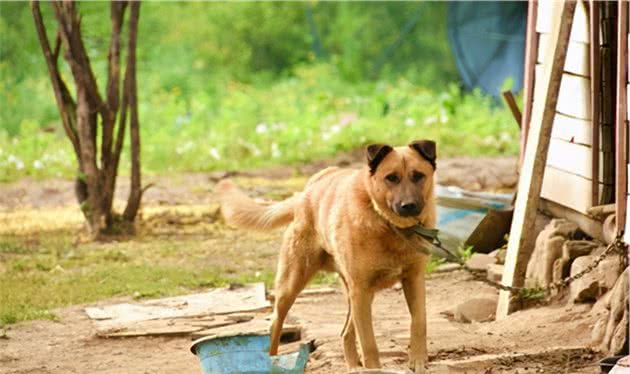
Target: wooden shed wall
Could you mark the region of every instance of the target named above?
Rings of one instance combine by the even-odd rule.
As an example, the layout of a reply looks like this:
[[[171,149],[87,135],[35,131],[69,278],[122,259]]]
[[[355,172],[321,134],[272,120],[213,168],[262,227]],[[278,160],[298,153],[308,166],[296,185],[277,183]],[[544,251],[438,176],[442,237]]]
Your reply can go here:
[[[552,132],[541,193],[541,197],[583,213],[592,206],[592,144],[593,134],[591,121],[589,40],[590,41],[587,4],[580,0],[576,7],[562,80]],[[542,69],[551,63],[545,53],[553,21],[561,15],[554,13],[553,0],[540,0],[538,4],[536,27],[539,43],[535,78],[542,76]],[[534,102],[538,97],[538,85],[535,85]],[[601,172],[597,179],[602,182]],[[600,183],[600,194],[602,188]]]

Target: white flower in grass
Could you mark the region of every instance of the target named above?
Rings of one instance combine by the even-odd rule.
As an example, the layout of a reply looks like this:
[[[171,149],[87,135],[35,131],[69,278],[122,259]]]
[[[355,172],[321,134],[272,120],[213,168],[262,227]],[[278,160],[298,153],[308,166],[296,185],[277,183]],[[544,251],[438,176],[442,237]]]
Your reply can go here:
[[[269,128],[267,124],[263,122],[258,124],[255,129],[256,133],[261,134],[268,132]]]
[[[221,158],[221,156],[217,148],[213,147],[211,147],[208,151],[209,155],[215,159],[216,160],[220,160]]]
[[[185,153],[189,151],[194,147],[194,143],[192,141],[188,141],[183,144],[179,145],[176,149],[176,153],[180,155]]]
[[[277,143],[272,143],[271,146],[271,154],[273,158],[278,158],[281,156],[281,152],[279,147]]]
[[[416,124],[416,120],[410,117],[407,117],[404,122],[405,126],[410,127],[415,126]]]
[[[40,160],[35,160],[33,163],[33,167],[38,170],[43,168],[43,162]]]
[[[432,125],[438,122],[438,117],[436,116],[429,116],[425,118],[423,122],[425,126],[426,125]]]
[[[502,132],[500,135],[500,140],[504,142],[509,142],[513,139],[512,138],[509,133],[505,132]]]

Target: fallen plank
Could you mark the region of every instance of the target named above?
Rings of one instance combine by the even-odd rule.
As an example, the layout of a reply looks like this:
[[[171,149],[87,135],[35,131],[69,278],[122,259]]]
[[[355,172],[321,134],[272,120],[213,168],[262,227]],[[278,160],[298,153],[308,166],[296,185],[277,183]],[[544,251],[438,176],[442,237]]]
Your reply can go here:
[[[221,327],[208,329],[204,329],[193,332],[190,336],[194,339],[211,336],[214,337],[249,334],[265,334],[269,333],[270,321],[260,317],[247,322]],[[281,341],[294,341],[299,340],[302,334],[302,328],[298,325],[284,323],[281,335]]]
[[[161,334],[176,334],[177,327],[181,328],[181,333],[185,334],[205,328],[212,328],[237,323],[251,319],[243,316],[242,312],[248,312],[266,310],[270,309],[270,302],[266,300],[264,284],[258,283],[233,289],[214,289],[204,293],[168,298],[147,301],[135,304],[125,303],[106,306],[85,308],[85,312],[93,322],[98,336],[127,336]],[[202,327],[196,329],[190,326],[193,322]],[[238,316],[220,316],[235,313],[242,313]]]

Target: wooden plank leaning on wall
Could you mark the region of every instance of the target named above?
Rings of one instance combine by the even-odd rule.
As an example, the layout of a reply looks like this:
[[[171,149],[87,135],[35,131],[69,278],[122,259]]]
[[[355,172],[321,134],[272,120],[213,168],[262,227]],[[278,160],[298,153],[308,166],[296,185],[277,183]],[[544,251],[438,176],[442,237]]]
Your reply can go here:
[[[591,162],[592,172],[592,176],[599,176],[600,165],[599,135],[600,105],[600,78],[601,70],[599,32],[600,34],[599,21],[599,4],[594,0],[589,0],[590,10],[589,20],[590,34],[590,60],[591,94],[591,109],[592,141],[591,145],[592,157]],[[592,178],[591,185],[591,206],[595,206],[599,205],[599,177],[597,178]]]
[[[628,2],[624,1],[618,3],[617,56],[617,75],[616,120],[615,122],[616,130],[616,226],[617,234],[622,234],[625,228],[626,212],[626,197],[628,188],[627,169],[627,99],[628,47]]]
[[[538,51],[538,36],[535,29],[537,12],[537,0],[529,0],[528,9],[527,27],[525,57],[523,106],[523,110],[521,124],[521,138],[520,145],[519,166],[522,165],[530,122],[534,93],[534,73]]]
[[[565,61],[576,4],[574,1],[554,1],[553,6],[560,10],[553,13],[561,15],[554,19],[547,56],[553,56],[545,67],[542,77],[538,77],[538,84],[543,86],[536,91],[540,94],[532,109],[531,122],[518,185],[518,189],[513,220],[510,233],[505,268],[502,278],[502,284],[509,286],[519,286],[523,285],[528,259],[532,253],[524,253],[534,239],[532,234],[539,201],[550,138]],[[506,291],[501,291],[496,313],[497,319],[505,318],[513,307],[511,293]]]

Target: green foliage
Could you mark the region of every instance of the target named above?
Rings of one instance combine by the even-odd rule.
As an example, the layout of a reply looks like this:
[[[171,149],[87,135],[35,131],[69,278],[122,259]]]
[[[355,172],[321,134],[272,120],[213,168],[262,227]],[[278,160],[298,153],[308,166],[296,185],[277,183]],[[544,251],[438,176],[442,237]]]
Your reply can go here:
[[[465,94],[455,85],[449,85],[447,90],[438,94],[402,78],[395,81],[366,81],[350,84],[340,79],[338,70],[329,64],[297,66],[292,75],[270,84],[254,82],[250,84],[229,81],[220,86],[220,94],[200,93],[186,100],[180,89],[162,91],[149,81],[142,86],[155,93],[140,102],[143,168],[148,174],[181,171],[206,171],[218,169],[233,169],[305,162],[331,156],[341,151],[352,150],[371,142],[389,142],[393,144],[404,144],[416,138],[431,138],[438,142],[440,156],[514,154],[517,150],[518,130],[506,109],[496,107],[491,99],[476,92]],[[49,132],[37,131],[35,121],[22,121],[22,128],[29,128],[28,136],[12,138],[0,132],[0,173],[6,181],[29,175],[37,177],[70,176],[75,172],[72,150],[61,131]],[[122,166],[127,165],[127,153],[123,153]]]
[[[59,232],[32,236],[0,237],[0,326],[29,319],[55,319],[52,309],[72,304],[93,302],[102,299],[125,295],[137,298],[160,297],[186,293],[205,287],[218,287],[233,283],[265,282],[269,287],[273,282],[273,266],[275,257],[276,245],[268,246],[264,256],[252,249],[260,247],[260,241],[254,242],[246,255],[232,250],[233,240],[224,240],[220,234],[213,245],[206,241],[187,238],[168,240],[161,238],[149,238],[132,242],[92,243],[75,245],[73,232]],[[325,282],[329,278],[321,277],[319,283]]]
[[[310,161],[360,147],[372,141],[402,143],[419,138],[431,138],[438,141],[440,156],[516,153],[518,132],[508,111],[478,92],[465,93],[453,82],[458,79],[446,39],[446,5],[442,3],[407,3],[391,2],[357,3],[222,2],[210,3],[149,3],[143,4],[139,34],[138,70],[143,170],[149,173],[245,168]],[[0,3],[0,150],[0,182],[25,177],[75,176],[76,164],[70,144],[65,137],[27,3]],[[104,91],[110,27],[107,2],[79,3],[85,41],[100,87]],[[41,3],[51,41],[56,28],[50,5]],[[415,21],[410,33],[394,48],[402,27]],[[314,40],[320,39],[324,57],[318,59],[314,53]],[[72,78],[61,56],[62,75],[68,80]],[[305,10],[311,9],[315,27],[310,29]],[[124,169],[129,162],[126,148],[121,164]]]
[[[473,253],[473,246],[460,246],[457,250],[457,254],[461,260],[465,262],[471,258]]]

